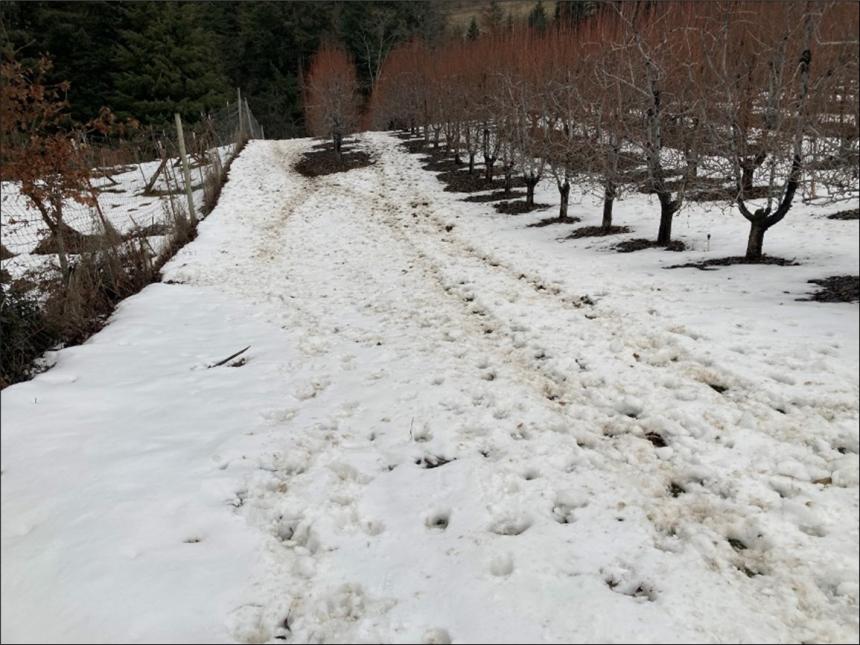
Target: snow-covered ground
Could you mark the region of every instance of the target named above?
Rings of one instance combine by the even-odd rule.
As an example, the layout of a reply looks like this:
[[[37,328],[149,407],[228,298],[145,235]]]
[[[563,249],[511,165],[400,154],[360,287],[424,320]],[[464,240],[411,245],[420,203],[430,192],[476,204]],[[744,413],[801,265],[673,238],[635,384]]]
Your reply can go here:
[[[54,369],[2,392],[2,641],[129,642],[857,642],[858,619],[858,305],[796,301],[809,291],[808,279],[858,271],[858,223],[828,220],[801,206],[766,237],[766,252],[796,258],[802,265],[664,270],[665,265],[741,253],[746,231],[740,216],[695,208],[680,216],[675,229],[694,251],[614,253],[611,238],[559,240],[572,227],[525,228],[550,212],[511,217],[459,200],[384,133],[361,137],[377,161],[372,167],[310,180],[290,170],[309,141],[253,141],[235,162],[218,206],[200,226],[200,235],[167,265],[164,280],[122,303],[109,326],[83,345],[58,352]],[[650,238],[657,228],[656,205],[638,194],[617,204],[617,221]],[[570,208],[586,225],[598,223],[600,206],[587,198]],[[250,345],[231,365],[207,367]],[[555,202],[551,184],[537,199]]]

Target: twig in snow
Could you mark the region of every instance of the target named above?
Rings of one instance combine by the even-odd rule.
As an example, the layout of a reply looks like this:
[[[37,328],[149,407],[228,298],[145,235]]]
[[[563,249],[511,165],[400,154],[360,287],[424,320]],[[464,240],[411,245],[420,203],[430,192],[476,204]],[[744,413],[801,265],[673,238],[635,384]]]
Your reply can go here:
[[[208,365],[207,368],[212,368],[217,367],[223,365],[233,359],[240,355],[252,347],[248,346],[243,349],[237,352],[218,362]]]

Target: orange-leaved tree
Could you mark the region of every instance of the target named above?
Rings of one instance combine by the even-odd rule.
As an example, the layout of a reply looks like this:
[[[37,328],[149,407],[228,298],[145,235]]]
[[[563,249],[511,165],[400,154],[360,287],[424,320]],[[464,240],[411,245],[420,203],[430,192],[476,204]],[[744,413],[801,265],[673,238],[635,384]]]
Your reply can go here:
[[[336,157],[340,160],[343,137],[357,128],[359,114],[358,105],[358,84],[354,62],[342,47],[331,44],[323,44],[313,57],[305,83],[305,98],[306,121],[312,136],[331,137]]]
[[[44,79],[51,68],[50,59],[42,58],[30,70],[13,60],[5,60],[0,67],[0,139],[3,145],[0,160],[0,180],[19,182],[20,192],[39,213],[55,241],[63,277],[68,279],[69,269],[65,241],[78,234],[64,223],[64,205],[71,201],[90,206],[96,203],[90,181],[91,170],[81,153],[79,142],[88,131],[105,132],[112,118],[105,109],[97,119],[84,126],[74,125],[70,119],[65,95],[69,83],[47,84]]]

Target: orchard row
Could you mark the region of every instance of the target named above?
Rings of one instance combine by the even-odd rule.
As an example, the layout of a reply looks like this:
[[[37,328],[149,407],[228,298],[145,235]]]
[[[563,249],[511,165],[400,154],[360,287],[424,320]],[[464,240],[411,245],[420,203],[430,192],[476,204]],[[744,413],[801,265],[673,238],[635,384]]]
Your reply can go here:
[[[594,185],[604,198],[603,227],[612,228],[613,202],[634,187],[657,196],[660,207],[657,243],[670,244],[673,219],[694,194],[709,191],[741,213],[751,223],[746,259],[761,259],[765,232],[785,217],[799,196],[837,200],[858,194],[858,42],[860,7],[856,2],[638,2],[604,3],[594,15],[572,26],[542,31],[518,25],[470,40],[452,40],[434,49],[417,40],[398,46],[386,57],[363,118],[359,113],[354,66],[342,49],[328,44],[315,55],[306,83],[307,120],[313,134],[331,137],[338,155],[342,137],[362,125],[383,129],[408,128],[436,147],[443,146],[474,174],[476,158],[481,155],[487,180],[499,169],[509,186],[513,174],[522,175],[531,205],[536,184],[547,175],[554,179],[560,195],[560,217],[565,217],[572,180]]]

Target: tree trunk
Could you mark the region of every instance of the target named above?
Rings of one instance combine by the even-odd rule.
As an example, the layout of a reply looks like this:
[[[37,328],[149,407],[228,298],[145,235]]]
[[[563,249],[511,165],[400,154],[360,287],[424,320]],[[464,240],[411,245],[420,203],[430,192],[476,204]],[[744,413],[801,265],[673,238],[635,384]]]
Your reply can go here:
[[[751,226],[745,258],[753,262],[759,262],[762,257],[763,242],[765,233],[767,229],[763,223],[759,222],[751,222]]]
[[[526,177],[525,179],[527,191],[526,202],[527,206],[534,206],[534,192],[537,180],[530,177]]]
[[[333,140],[333,147],[336,159],[339,163],[342,159],[341,154],[341,148],[342,142],[341,135],[335,132],[332,136]]]
[[[605,183],[603,211],[602,226],[603,229],[608,230],[612,227],[613,213],[613,209],[615,194],[614,186],[610,182]]]
[[[559,220],[565,220],[568,216],[568,207],[569,201],[570,185],[568,181],[566,181],[559,186],[560,199]]]
[[[64,229],[68,228],[63,221],[63,216],[62,199],[54,193],[50,201],[53,212],[53,218],[50,217],[46,208],[37,201],[37,205],[51,232],[56,242],[58,258],[65,285],[68,288],[70,276],[70,267],[68,262],[64,236]]]
[[[70,270],[67,257],[63,232],[63,227],[61,223],[53,233],[57,244],[58,258],[65,285],[68,287],[70,275]]]
[[[661,203],[661,211],[660,224],[657,241],[660,244],[669,244],[671,241],[672,226],[675,210],[670,204]]]
[[[474,171],[474,161],[475,155],[474,153],[470,151],[469,154],[469,167],[468,171],[470,175],[472,175]]]
[[[504,184],[504,194],[510,194],[512,190],[512,169],[509,165],[505,165],[504,170],[505,183]]]
[[[492,182],[493,178],[493,166],[495,162],[495,158],[489,157],[485,157],[485,177],[488,182]]]

